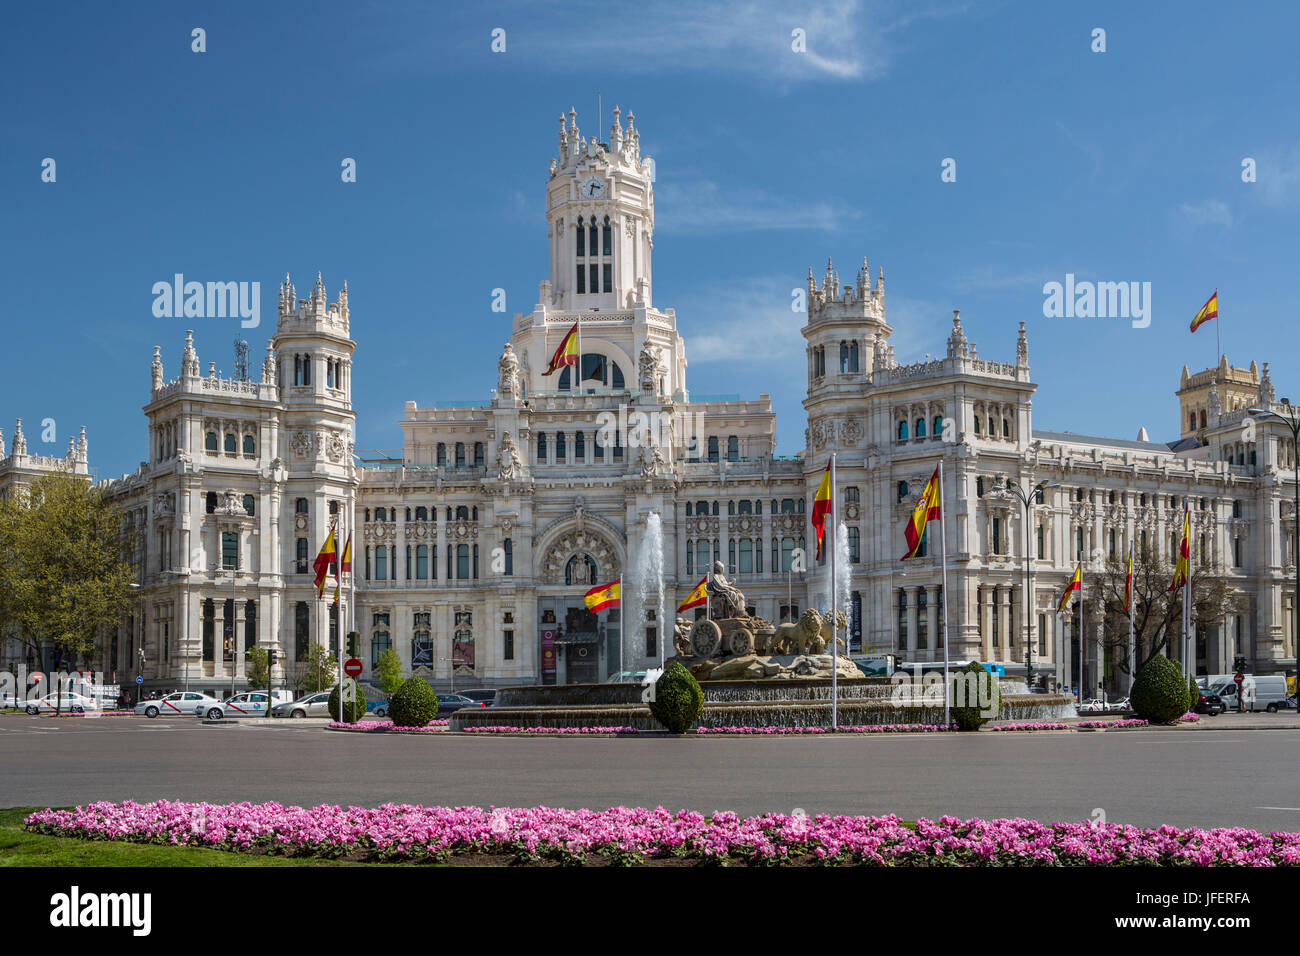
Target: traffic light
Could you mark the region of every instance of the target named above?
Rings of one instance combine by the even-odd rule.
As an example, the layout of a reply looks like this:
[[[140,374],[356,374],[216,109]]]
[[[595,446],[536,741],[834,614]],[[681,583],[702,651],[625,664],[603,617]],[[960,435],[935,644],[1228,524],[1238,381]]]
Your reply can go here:
[[[268,651],[268,666],[274,666],[276,662],[276,656],[277,652],[275,648],[271,647]]]
[[[1244,673],[1247,668],[1247,657],[1238,655],[1234,658],[1233,669],[1235,673]]]
[[[359,636],[358,632],[349,632],[347,635],[347,652],[349,656],[355,658],[358,652],[357,643]]]

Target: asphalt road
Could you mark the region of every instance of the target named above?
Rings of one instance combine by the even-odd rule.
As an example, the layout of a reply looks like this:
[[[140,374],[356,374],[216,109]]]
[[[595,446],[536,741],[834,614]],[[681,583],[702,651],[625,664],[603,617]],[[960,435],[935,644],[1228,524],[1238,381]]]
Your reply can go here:
[[[533,738],[358,735],[329,732],[319,722],[252,722],[213,727],[189,720],[114,718],[92,720],[11,717],[0,719],[0,806],[69,805],[103,799],[267,800],[307,805],[325,802],[374,806],[390,801],[455,805],[537,805],[599,808],[623,804],[751,813],[794,810],[927,816],[1021,816],[1044,820],[1090,820],[1099,809],[1109,821],[1147,825],[1247,826],[1267,830],[1300,830],[1299,730],[1209,729],[1123,732],[774,738]]]

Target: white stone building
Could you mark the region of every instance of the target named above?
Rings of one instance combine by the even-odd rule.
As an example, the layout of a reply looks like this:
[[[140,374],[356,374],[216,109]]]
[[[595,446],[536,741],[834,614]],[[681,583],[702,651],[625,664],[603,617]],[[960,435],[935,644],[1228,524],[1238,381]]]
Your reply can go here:
[[[853,283],[842,285],[831,263],[820,283],[808,275],[806,443],[799,457],[777,457],[771,400],[693,395],[687,386],[687,349],[672,309],[654,304],[651,266],[654,228],[653,164],[642,153],[631,113],[624,128],[616,109],[607,144],[582,136],[570,110],[546,182],[546,230],[551,266],[531,313],[514,315],[498,365],[498,388],[474,407],[405,407],[400,455],[353,455],[352,338],[346,291],[330,306],[321,279],[304,302],[287,279],[259,384],[202,374],[193,342],[187,338],[180,377],[166,383],[156,350],[149,403],[150,457],[136,474],[111,483],[137,529],[144,590],[143,629],[148,685],[226,688],[242,684],[245,649],[254,642],[279,649],[278,682],[314,642],[333,642],[334,616],[312,587],[311,563],[337,513],[355,514],[356,623],[366,672],[388,646],[441,687],[594,680],[659,662],[665,619],[714,561],[722,561],[758,615],[777,621],[826,603],[829,570],[789,571],[796,549],[811,549],[810,499],[832,450],[838,454],[837,514],[846,523],[854,650],[895,651],[906,661],[941,661],[945,636],[954,661],[980,657],[1022,672],[1032,626],[1035,668],[1067,683],[1077,679],[1078,628],[1057,629],[1055,602],[1080,553],[1088,574],[1142,536],[1164,548],[1190,499],[1199,544],[1242,604],[1198,638],[1198,668],[1219,673],[1241,652],[1258,673],[1278,672],[1294,661],[1290,436],[1267,426],[1244,440],[1245,405],[1274,399],[1268,373],[1221,368],[1182,379],[1179,441],[1168,445],[1034,430],[1028,342],[1021,322],[1012,362],[980,358],[956,314],[942,358],[900,366],[890,344],[883,273],[872,284],[865,260]],[[903,565],[903,527],[918,491],[943,459],[951,619],[945,635],[938,549]],[[1030,525],[1032,613],[1024,615],[1024,510],[998,483],[1009,476],[1025,487],[1052,482]],[[637,587],[647,541],[661,537],[666,590],[662,608],[643,605]],[[1086,688],[1124,689],[1092,629],[1085,640]],[[593,617],[582,606],[586,590],[625,575],[624,608]],[[573,324],[579,323],[581,367],[544,375],[551,356]],[[385,373],[381,362],[362,366],[362,379]],[[1234,397],[1225,412],[1218,386]]]

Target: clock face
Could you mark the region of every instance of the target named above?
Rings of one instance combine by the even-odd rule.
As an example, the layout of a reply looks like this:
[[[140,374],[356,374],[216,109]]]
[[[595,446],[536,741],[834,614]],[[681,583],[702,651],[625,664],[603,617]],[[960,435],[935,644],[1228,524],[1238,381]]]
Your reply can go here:
[[[581,195],[585,198],[600,198],[604,196],[605,192],[605,185],[603,181],[598,178],[593,176],[583,181],[580,186]]]

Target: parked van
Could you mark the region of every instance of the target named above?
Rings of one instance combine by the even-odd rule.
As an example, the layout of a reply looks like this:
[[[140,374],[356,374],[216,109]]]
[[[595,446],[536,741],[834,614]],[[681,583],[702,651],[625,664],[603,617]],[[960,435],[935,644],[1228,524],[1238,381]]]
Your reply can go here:
[[[1286,707],[1287,691],[1285,678],[1281,675],[1256,676],[1246,675],[1240,689],[1245,710],[1275,712]],[[1231,676],[1216,683],[1211,685],[1211,689],[1220,696],[1229,712],[1238,710],[1238,687]]]

